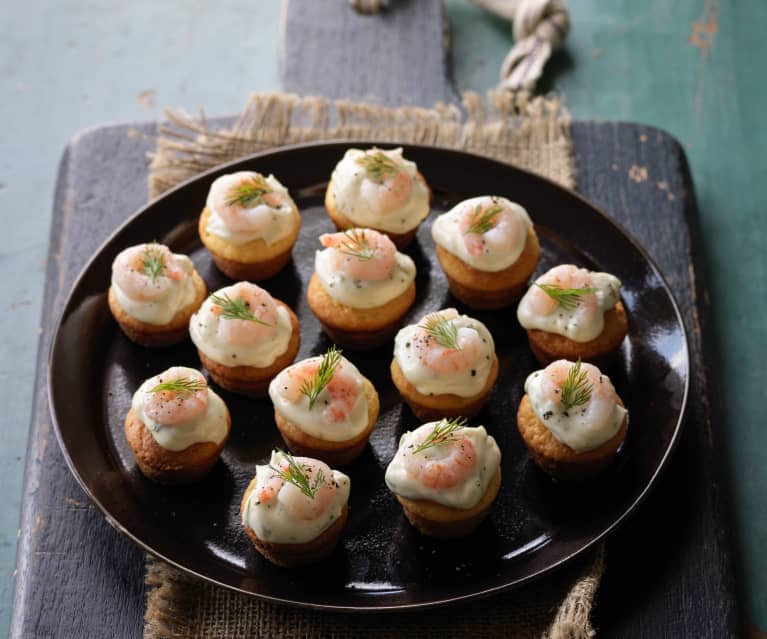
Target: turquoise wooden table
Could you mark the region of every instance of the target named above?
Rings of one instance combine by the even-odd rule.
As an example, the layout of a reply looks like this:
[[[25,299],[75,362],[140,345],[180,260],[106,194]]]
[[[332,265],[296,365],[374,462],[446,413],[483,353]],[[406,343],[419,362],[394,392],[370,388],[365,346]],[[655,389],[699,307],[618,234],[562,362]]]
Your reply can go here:
[[[0,515],[0,633],[8,624],[23,462],[32,390],[44,260],[56,163],[67,138],[77,130],[100,122],[158,119],[162,105],[204,106],[209,114],[229,114],[241,107],[248,90],[277,87],[279,3],[223,2],[213,10],[189,11],[189,3],[176,0],[159,4],[143,0],[114,6],[107,0],[46,2],[6,5],[0,11],[0,23],[6,36],[0,44],[2,103],[0,107],[6,126],[0,136],[0,201],[6,238],[1,253],[6,275],[1,284],[7,312],[0,315],[2,378],[0,398],[7,408],[0,467],[0,480],[6,488],[6,507]],[[759,47],[767,18],[767,6],[756,2],[732,7],[688,0],[662,4],[570,2],[573,28],[564,51],[556,55],[544,78],[544,88],[563,92],[575,117],[633,120],[664,127],[679,138],[686,148],[696,180],[719,346],[722,388],[712,400],[723,405],[731,433],[722,454],[729,462],[744,585],[754,628],[767,629],[767,563],[760,552],[767,544],[767,498],[762,488],[767,478],[767,465],[760,454],[767,444],[767,435],[761,427],[767,408],[755,400],[764,384],[765,325],[759,317],[766,304],[751,292],[765,279],[767,230],[756,206],[767,194],[765,166],[757,156],[767,137],[760,125],[764,55]],[[453,66],[457,88],[482,90],[495,84],[498,64],[511,43],[509,26],[459,0],[448,1],[453,37]],[[647,188],[664,188],[647,175]],[[226,82],[219,81],[221,65],[227,69]]]

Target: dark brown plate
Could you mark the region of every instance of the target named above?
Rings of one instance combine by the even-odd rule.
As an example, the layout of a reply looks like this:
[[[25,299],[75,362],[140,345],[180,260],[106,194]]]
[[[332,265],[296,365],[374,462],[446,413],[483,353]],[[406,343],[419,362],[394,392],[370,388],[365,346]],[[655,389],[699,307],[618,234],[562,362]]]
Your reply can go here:
[[[340,547],[324,563],[295,572],[275,567],[260,557],[242,532],[238,512],[240,498],[255,469],[280,442],[269,400],[253,401],[220,390],[233,415],[232,436],[213,474],[194,487],[168,488],[152,484],[139,473],[123,436],[123,420],[140,381],[172,365],[200,366],[191,342],[156,351],[139,347],[126,340],[109,314],[106,299],[112,260],[126,246],[156,239],[190,255],[211,291],[230,282],[215,269],[196,236],[196,225],[210,182],[221,173],[247,169],[274,174],[289,188],[305,219],[292,264],[263,286],[296,310],[302,325],[302,358],[323,351],[330,345],[304,300],[319,234],[333,229],[322,207],[326,179],[348,146],[371,146],[365,142],[309,145],[256,155],[193,179],[139,211],[102,246],[77,280],[61,318],[50,358],[49,397],[56,433],[72,473],[113,525],[148,551],[187,572],[251,595],[295,605],[350,610],[382,610],[437,605],[487,594],[521,584],[575,557],[611,532],[644,498],[667,461],[682,424],[689,376],[686,334],[675,302],[658,269],[632,238],[587,201],[540,177],[485,158],[431,147],[406,146],[405,155],[416,162],[433,190],[433,213],[408,251],[418,265],[417,300],[407,319],[413,322],[429,311],[456,304],[433,254],[430,220],[462,199],[485,193],[504,195],[528,208],[543,243],[539,273],[565,261],[615,273],[623,282],[622,298],[630,316],[630,330],[617,363],[608,372],[631,413],[629,435],[613,466],[597,481],[577,486],[555,484],[531,464],[514,422],[525,376],[537,367],[513,310],[469,313],[485,322],[495,338],[502,371],[487,407],[471,424],[484,424],[502,448],[502,490],[488,520],[468,539],[448,542],[424,538],[410,527],[382,478],[401,433],[419,423],[402,403],[388,376],[391,345],[365,354],[346,353],[379,390],[382,412],[368,449],[346,470],[352,479],[350,516]]]

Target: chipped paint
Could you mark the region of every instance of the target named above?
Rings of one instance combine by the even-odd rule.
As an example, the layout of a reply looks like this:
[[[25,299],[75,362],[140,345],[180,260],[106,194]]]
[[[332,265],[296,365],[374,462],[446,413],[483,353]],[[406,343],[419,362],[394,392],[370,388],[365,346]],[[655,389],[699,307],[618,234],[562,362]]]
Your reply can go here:
[[[719,5],[718,0],[707,0],[704,5],[703,15],[700,20],[695,21],[691,24],[692,32],[688,39],[688,43],[700,49],[701,62],[705,62],[709,51],[713,46],[718,30],[718,17]]]
[[[648,172],[647,167],[643,166],[636,165],[632,165],[628,171],[629,178],[638,183],[645,182],[648,178]]]
[[[155,108],[156,89],[148,89],[141,92],[137,96],[137,100],[139,104],[143,109],[147,110],[151,110]]]
[[[702,111],[702,100],[704,81],[704,68],[706,64],[709,52],[713,46],[719,29],[718,24],[719,0],[705,0],[702,18],[691,23],[691,34],[688,38],[688,43],[700,50],[700,64],[695,95],[695,112],[698,117]]]

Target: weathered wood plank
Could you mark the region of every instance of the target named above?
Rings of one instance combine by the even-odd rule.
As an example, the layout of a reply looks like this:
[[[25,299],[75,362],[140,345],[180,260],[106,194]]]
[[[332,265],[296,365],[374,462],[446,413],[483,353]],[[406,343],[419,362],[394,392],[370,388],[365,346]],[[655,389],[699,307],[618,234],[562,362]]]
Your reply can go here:
[[[375,16],[357,15],[348,2],[335,0],[286,0],[284,8],[281,73],[281,84],[284,90],[302,94],[344,99],[357,99],[390,106],[408,105],[431,106],[437,101],[456,102],[458,96],[448,82],[448,65],[445,48],[444,7],[441,0],[419,0],[415,2],[391,2],[387,10]]]
[[[597,599],[596,622],[608,637],[721,637],[737,623],[721,506],[710,499],[712,445],[708,442],[707,406],[694,402],[689,422],[672,465],[648,501],[608,545],[608,572]],[[21,550],[12,637],[109,636],[140,636],[144,602],[142,552],[110,527],[86,501],[66,467],[49,426],[44,392],[38,391],[26,487]],[[695,287],[701,286],[691,278],[688,258],[695,258],[687,223],[695,220],[695,204],[683,159],[675,142],[662,132],[627,124],[573,124],[580,191],[606,209],[637,236],[660,263],[676,293],[688,326],[696,327]],[[49,261],[45,317],[55,318],[78,271],[108,232],[144,201],[146,170],[144,155],[149,142],[128,134],[129,126],[117,126],[91,131],[73,142],[62,163],[52,231],[52,254],[58,257]],[[612,165],[642,166],[664,176],[675,199],[658,189],[616,174]],[[45,328],[40,363],[42,372],[52,328],[49,320]],[[701,341],[694,335],[691,344],[694,362]],[[145,124],[140,130],[151,133],[154,128]],[[643,134],[648,136],[647,145],[638,141]]]

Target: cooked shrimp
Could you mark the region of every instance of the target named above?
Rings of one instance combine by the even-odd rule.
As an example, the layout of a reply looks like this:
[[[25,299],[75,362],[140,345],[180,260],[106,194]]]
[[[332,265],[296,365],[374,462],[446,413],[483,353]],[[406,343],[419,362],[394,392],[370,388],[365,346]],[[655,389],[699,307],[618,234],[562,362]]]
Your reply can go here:
[[[463,240],[469,255],[478,256],[488,253],[501,253],[514,251],[524,239],[527,231],[526,226],[521,218],[512,211],[502,206],[496,198],[490,197],[485,197],[478,203],[474,202],[466,205],[460,216],[459,227],[463,235]]]
[[[473,328],[456,326],[451,322],[458,317],[458,312],[453,307],[426,316],[419,324],[416,330],[414,338],[414,346],[423,365],[438,374],[453,373],[469,370],[473,367],[481,356],[482,344],[480,336]],[[444,328],[452,339],[441,339],[436,335]],[[454,348],[445,342],[453,342]]]
[[[354,228],[342,233],[324,234],[319,237],[321,244],[334,252],[334,262],[336,269],[352,279],[357,280],[379,281],[388,278],[391,274],[396,263],[396,246],[386,235],[370,229]]]
[[[306,476],[307,482],[313,493],[311,497],[303,492],[298,486],[285,480],[280,474],[271,470],[259,475],[257,485],[255,490],[257,499],[262,503],[268,503],[276,498],[279,503],[292,515],[298,519],[307,520],[315,519],[323,514],[335,496],[336,488],[331,468],[319,460],[303,457],[293,457],[295,462]],[[290,466],[287,460],[283,456],[276,469],[286,474],[290,474]]]
[[[163,298],[175,282],[182,281],[187,274],[168,247],[160,244],[152,243],[139,245],[125,249],[115,258],[112,269],[113,277],[116,284],[130,298],[141,301],[153,301]]]
[[[214,209],[231,230],[237,232],[263,232],[273,219],[273,209],[278,209],[287,202],[283,194],[273,190],[261,174],[247,170],[219,177],[212,185],[209,201]]]
[[[603,423],[613,417],[616,403],[616,395],[614,387],[608,377],[602,374],[596,366],[588,363],[581,363],[581,371],[586,373],[586,378],[591,387],[591,392],[589,400],[586,404],[570,409],[579,411],[589,421],[595,423]],[[544,369],[540,385],[542,397],[554,403],[559,404],[562,398],[562,387],[568,378],[571,370],[576,364],[567,360],[557,360]]]
[[[359,383],[357,378],[342,358],[335,368],[328,384],[318,397],[315,406],[324,407],[322,413],[323,419],[328,423],[334,423],[342,421],[348,417],[355,405],[360,393]],[[290,402],[295,403],[304,395],[301,390],[305,383],[310,381],[317,375],[323,357],[314,357],[295,364],[287,369],[281,394]]]
[[[536,280],[536,284],[547,284],[566,289],[572,289],[587,288],[592,286],[592,280],[589,272],[574,265],[566,264],[554,267]],[[532,285],[526,296],[531,312],[540,315],[547,315],[555,311],[558,307],[558,302],[538,286]],[[592,319],[599,310],[596,295],[592,292],[580,295],[577,304],[575,314],[579,315],[585,321]]]
[[[277,307],[274,300],[269,293],[257,285],[246,282],[241,282],[214,293],[214,303],[211,307],[211,313],[221,316],[216,333],[227,343],[242,345],[253,344],[265,339],[269,339],[273,333],[278,320]],[[232,303],[236,310],[240,310],[245,317],[251,315],[251,319],[238,319],[230,316]],[[215,301],[228,302],[220,306]]]
[[[146,390],[143,400],[143,408],[145,416],[157,423],[164,425],[173,425],[188,421],[197,417],[205,411],[208,403],[208,391],[205,378],[197,371],[182,367],[172,367],[164,372],[150,379],[146,384]],[[190,382],[191,389],[180,390],[159,390],[155,392],[150,392],[159,385],[179,381]]]
[[[404,464],[408,476],[429,488],[440,489],[448,489],[462,481],[472,472],[477,460],[477,454],[471,441],[467,437],[458,435],[431,446],[419,452],[411,452],[405,455]],[[421,445],[432,431],[428,429],[420,429],[411,435],[408,443],[414,451]]]
[[[366,164],[372,159],[377,159],[386,166],[387,170],[383,171],[377,179],[369,170],[367,177],[362,182],[360,188],[360,194],[374,214],[385,215],[401,209],[407,204],[411,196],[414,183],[413,178],[405,167],[401,165],[401,157],[393,152],[374,148],[366,151],[361,163]]]

